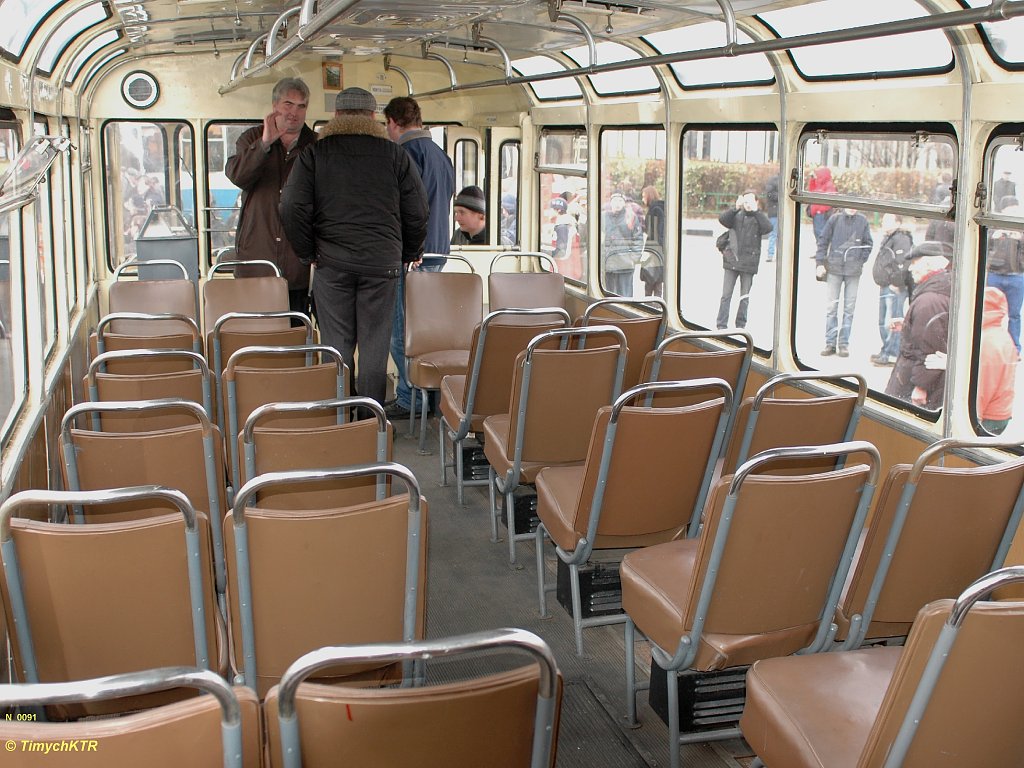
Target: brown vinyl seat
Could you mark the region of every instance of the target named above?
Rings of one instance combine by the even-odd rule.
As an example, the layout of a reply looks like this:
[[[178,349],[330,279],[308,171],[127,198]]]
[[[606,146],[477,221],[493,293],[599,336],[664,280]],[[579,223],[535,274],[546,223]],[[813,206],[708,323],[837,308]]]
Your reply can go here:
[[[195,320],[182,314],[154,314],[121,312],[109,314],[100,319],[95,332],[89,336],[89,359],[95,359],[104,353],[154,349],[189,350],[199,354],[203,354],[203,343],[199,328]],[[126,374],[184,370],[191,367],[181,361],[171,364],[164,361],[157,365],[150,361],[134,360],[129,356],[103,367],[103,372]]]
[[[298,656],[328,644],[411,641],[423,637],[426,605],[427,511],[414,476],[405,467],[390,462],[337,469],[279,472],[258,476],[238,490],[232,516],[223,521],[228,560],[228,613],[235,667],[245,682],[263,697]],[[342,509],[271,509],[251,506],[254,497],[277,485],[298,485],[383,474],[405,482],[406,493]],[[330,672],[331,678],[379,682],[390,674],[389,668],[344,668]]]
[[[241,434],[244,473],[243,482],[271,472],[338,467],[392,461],[393,428],[380,404],[371,398],[350,397],[317,401],[270,403],[258,407],[249,415]],[[387,489],[381,478],[358,477],[339,480],[331,486],[310,489],[305,486],[274,485],[266,492],[256,497],[259,504],[277,509],[319,509],[344,507],[384,499]],[[359,407],[371,412],[374,418],[318,426],[266,427],[260,423],[284,413],[335,411]]]
[[[447,467],[454,467],[459,505],[464,503],[464,488],[468,485],[486,485],[488,480],[465,480],[462,448],[469,435],[482,433],[484,419],[488,416],[507,412],[516,358],[536,335],[546,331],[570,326],[570,319],[566,310],[551,308],[497,310],[489,313],[474,331],[466,375],[447,375],[442,379],[440,397],[441,420],[439,430],[439,447],[442,486],[447,484]],[[446,438],[451,446],[453,461],[447,462]],[[534,321],[525,325],[527,319]]]
[[[828,375],[809,373],[785,373],[774,376],[759,388],[753,397],[744,399],[739,406],[724,458],[721,475],[731,474],[750,457],[773,448],[830,444],[852,440],[867,393],[866,380],[858,373]],[[783,468],[771,468],[771,471],[795,473],[814,472],[828,467],[827,460],[815,459],[806,464],[795,463]],[[797,382],[811,382],[819,384],[855,386],[853,391],[834,393],[828,390],[804,391],[789,386]],[[790,387],[789,396],[779,396],[778,388]]]
[[[307,768],[334,766],[416,766],[420,768],[449,768],[453,766],[487,766],[491,768],[548,768],[554,765],[561,695],[560,674],[553,655],[542,639],[526,630],[504,629],[430,641],[318,649],[297,660],[267,697],[265,707],[270,768],[301,764]],[[445,658],[473,654],[510,653],[527,653],[530,663],[514,669],[435,685],[372,690],[330,687],[302,682],[325,666],[341,663],[391,663],[425,659],[432,665]]]
[[[164,400],[81,403],[70,408],[61,420],[60,447],[64,484],[70,491],[98,491],[135,484],[152,484],[176,489],[184,493],[194,509],[203,513],[212,521],[220,521],[227,512],[226,479],[222,436],[203,408],[192,401]],[[137,417],[143,422],[153,412],[176,414],[185,420],[183,424],[163,429],[129,432],[88,430],[74,427],[80,417],[101,418],[109,427],[112,415],[120,416],[117,425]],[[93,509],[77,506],[73,509],[75,522],[121,522],[139,519],[148,508],[151,514],[164,514],[165,510],[153,509],[146,499],[122,503],[108,503]],[[218,525],[210,525],[208,533],[212,536],[217,590],[222,595],[225,587],[224,566],[224,549]]]
[[[501,309],[523,309],[552,307],[565,308],[565,290],[564,277],[558,273],[554,260],[545,254],[537,253],[504,252],[496,255],[492,260],[488,275],[488,308],[491,312]],[[500,260],[508,258],[524,259],[524,257],[549,262],[552,271],[532,271],[500,272],[495,269]],[[531,320],[509,318],[506,322],[534,322]]]
[[[688,528],[698,524],[732,410],[732,390],[721,378],[641,384],[622,394],[612,406],[601,407],[595,420],[585,465],[546,467],[536,476],[538,525],[536,531],[537,575],[541,616],[547,615],[546,592],[555,590],[553,585],[545,587],[544,536],[552,539],[559,560],[568,565],[577,653],[583,654],[583,627],[625,622],[624,614],[583,618],[580,590],[580,567],[586,565],[594,550],[637,548],[667,542],[685,535]],[[648,393],[703,391],[705,402],[670,409],[642,403]]]
[[[420,391],[421,413],[419,449],[425,451],[428,392],[440,390],[443,377],[450,375],[465,375],[468,366],[474,330],[482,319],[483,289],[481,277],[477,273],[412,271],[406,274],[405,299],[405,372],[412,391],[411,405],[415,405]],[[415,408],[410,406],[409,433],[414,434]]]
[[[623,389],[630,389],[642,381],[641,375],[646,355],[654,351],[663,339],[666,327],[667,305],[663,299],[654,297],[643,299],[626,299],[620,298],[602,299],[589,304],[583,314],[577,321],[577,325],[586,326],[599,323],[619,328],[626,337],[628,351],[623,383]],[[632,310],[636,315],[623,315],[622,309]],[[600,339],[594,339],[593,343],[600,344]]]
[[[170,666],[191,666],[226,671],[225,646],[218,625],[208,517],[194,511],[184,493],[154,485],[87,492],[61,491],[24,491],[9,497],[0,507],[0,544],[3,556],[2,594],[18,679],[22,682],[62,682]],[[172,513],[122,522],[72,525],[13,517],[21,509],[43,505],[99,505],[114,503],[146,504]],[[162,694],[152,699],[83,704],[87,715],[164,704],[170,694]]]
[[[337,349],[325,345],[302,345],[298,346],[254,346],[241,348],[229,358],[223,373],[221,397],[225,404],[225,439],[228,444],[226,453],[232,485],[236,490],[240,485],[239,437],[242,427],[255,408],[268,403],[309,401],[345,398],[349,378],[348,369]],[[337,422],[342,416],[319,411],[304,411],[276,415],[268,426],[280,427],[303,426],[325,426]],[[263,367],[263,361],[277,357],[294,362],[296,357],[308,363],[297,367]]]
[[[666,671],[670,766],[678,768],[680,741],[703,741],[736,736],[734,727],[679,736],[678,675],[685,670],[713,671],[749,664],[760,658],[822,650],[877,480],[879,459],[876,449],[864,441],[825,446],[776,449],[762,453],[741,466],[734,476],[721,479],[713,488],[699,536],[627,552],[620,567],[623,607],[628,616],[625,633],[626,653],[627,711],[629,722],[636,724],[635,627],[650,640],[653,660]],[[784,460],[803,461],[809,453],[835,461],[850,454],[863,455],[869,463],[804,475],[758,474],[762,468]]]
[[[584,462],[587,455],[590,431],[599,408],[613,403],[620,393],[626,354],[625,337],[617,327],[597,325],[584,328],[558,329],[538,334],[516,358],[508,413],[488,416],[484,421],[484,450],[489,466],[489,490],[493,540],[497,540],[498,507],[495,493],[503,494],[510,562],[516,561],[516,541],[533,539],[532,531],[517,534],[514,510],[514,493],[518,487],[534,483],[537,473],[544,467]],[[580,349],[544,348],[553,339],[565,344],[600,333],[618,342],[608,346]]]
[[[960,768],[964,766],[1020,765],[1024,754],[1024,731],[1019,722],[1024,703],[1024,602],[981,602],[995,588],[1024,581],[1024,568],[1018,566],[997,571],[972,583],[956,601],[946,599],[926,604],[918,613],[904,647],[885,647],[757,661],[747,673],[747,701],[740,723],[743,735],[765,765],[792,768]]]
[[[0,707],[10,712],[12,707],[72,705],[85,701],[108,700],[188,687],[210,694],[172,703],[154,709],[113,718],[80,722],[48,722],[0,720],[0,739],[16,748],[6,750],[4,768],[29,768],[43,764],[71,768],[178,768],[185,765],[201,768],[260,768],[262,745],[259,702],[251,689],[230,686],[218,674],[196,668],[172,667],[64,683],[16,684],[0,685]],[[70,748],[42,750],[47,745],[68,744]]]
[[[920,606],[936,600],[958,596],[973,580],[1002,566],[1019,526],[1024,500],[1024,459],[1014,457],[986,466],[956,467],[935,466],[934,462],[959,449],[1018,448],[1019,444],[999,438],[947,439],[934,443],[913,463],[893,466],[879,494],[879,499],[836,613],[837,636],[846,650],[860,646],[865,640],[906,636]]]
[[[201,404],[211,420],[215,418],[212,377],[205,359],[201,354],[186,350],[156,349],[102,353],[90,363],[85,380],[86,388],[91,402],[154,400],[171,398],[187,400]],[[189,416],[176,410],[167,410],[158,412],[125,414],[109,411],[101,418],[98,414],[94,415],[93,429],[121,432],[148,431],[176,427],[193,423]],[[154,370],[150,372],[124,374],[104,372],[104,368],[127,359],[150,362],[155,369],[166,363],[176,367],[181,360],[192,366],[185,370]]]
[[[196,286],[189,278],[185,266],[180,262],[169,259],[153,259],[141,262],[133,258],[120,264],[115,271],[107,293],[108,313],[151,313],[154,307],[159,307],[161,312],[183,315],[198,322],[198,301]],[[133,268],[136,272],[137,280],[122,280]],[[115,332],[126,333],[135,332],[128,323],[126,328],[115,329]],[[163,278],[168,272],[180,273],[180,278]],[[160,329],[159,333],[173,332],[172,330]],[[144,334],[153,332],[148,330],[139,330]]]
[[[640,382],[669,381],[683,381],[702,378],[719,378],[725,380],[731,387],[735,397],[734,406],[742,399],[753,349],[753,340],[749,333],[741,330],[711,332],[679,332],[666,337],[651,351],[644,354],[639,378]],[[688,394],[667,392],[658,395],[659,405],[674,406],[690,404],[694,401]],[[738,342],[739,345],[730,347],[706,346],[705,342]]]
[[[287,282],[281,275],[276,265],[269,261],[253,260],[249,261],[226,261],[217,263],[210,269],[208,278],[203,287],[203,328],[208,335],[218,320],[225,314],[239,312],[285,312],[289,310],[289,299]],[[253,277],[236,277],[215,279],[218,272],[226,272],[241,266],[250,267],[256,265],[266,266],[272,275]],[[263,323],[256,327],[242,318],[233,322],[229,330],[261,330],[267,328]],[[271,331],[289,327],[287,319],[279,318],[275,324],[271,324]]]

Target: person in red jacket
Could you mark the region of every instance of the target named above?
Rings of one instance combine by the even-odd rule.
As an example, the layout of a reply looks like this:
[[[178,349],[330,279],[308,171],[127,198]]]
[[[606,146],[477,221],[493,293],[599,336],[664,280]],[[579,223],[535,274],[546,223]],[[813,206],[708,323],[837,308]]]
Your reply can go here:
[[[831,170],[827,167],[821,166],[810,174],[807,187],[808,192],[836,193],[837,189],[833,181]],[[816,240],[820,239],[826,223],[832,210],[831,206],[820,204],[812,204],[809,208],[809,214],[812,220],[813,228]]]
[[[976,397],[977,414],[982,427],[991,434],[997,435],[1003,432],[1011,419],[1015,392],[1015,379],[1018,354],[1008,330],[1008,301],[1002,291],[994,287],[986,287],[984,294],[984,301],[977,390]]]

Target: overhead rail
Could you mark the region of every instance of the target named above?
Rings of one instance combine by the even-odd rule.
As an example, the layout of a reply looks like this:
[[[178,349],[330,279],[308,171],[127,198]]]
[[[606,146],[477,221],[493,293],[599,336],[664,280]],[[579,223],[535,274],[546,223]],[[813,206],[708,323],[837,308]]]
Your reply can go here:
[[[404,80],[406,84],[408,94],[412,96],[414,91],[411,78],[405,70],[392,64],[390,54],[386,54],[384,57],[384,68],[385,72],[393,71],[400,75]]]
[[[1024,16],[1024,0],[1005,0],[1001,4],[980,8],[965,9],[921,17],[774,39],[730,44],[713,48],[654,55],[646,58],[621,61],[538,74],[462,84],[448,89],[440,89],[419,94],[421,96],[434,96],[456,91],[522,84],[647,67],[760,53],[783,52],[790,49],[826,44],[887,37],[910,33],[996,22]],[[559,20],[570,20],[565,18],[568,14],[559,14]]]

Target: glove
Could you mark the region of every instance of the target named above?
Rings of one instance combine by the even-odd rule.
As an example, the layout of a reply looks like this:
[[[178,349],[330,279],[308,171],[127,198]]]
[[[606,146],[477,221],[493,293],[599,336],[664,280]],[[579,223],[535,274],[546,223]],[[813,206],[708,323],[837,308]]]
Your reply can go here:
[[[826,267],[823,265],[818,265],[816,268],[816,278],[819,282],[825,280],[826,276]]]
[[[924,363],[925,368],[931,370],[946,370],[947,362],[947,353],[939,351],[937,351],[926,356]]]

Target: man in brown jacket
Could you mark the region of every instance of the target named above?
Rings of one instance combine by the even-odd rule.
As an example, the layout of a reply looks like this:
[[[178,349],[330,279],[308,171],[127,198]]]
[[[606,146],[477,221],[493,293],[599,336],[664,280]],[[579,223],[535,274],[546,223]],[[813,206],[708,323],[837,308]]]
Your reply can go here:
[[[303,148],[316,142],[316,134],[304,123],[309,99],[309,89],[302,79],[285,77],[275,85],[272,95],[273,110],[264,118],[262,125],[253,127],[242,134],[236,144],[236,153],[228,160],[224,171],[231,182],[243,190],[235,243],[237,258],[241,260],[265,259],[275,263],[289,283],[290,310],[306,312],[310,267],[299,262],[284,232],[278,210],[281,193],[296,158]]]

